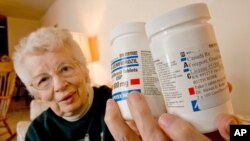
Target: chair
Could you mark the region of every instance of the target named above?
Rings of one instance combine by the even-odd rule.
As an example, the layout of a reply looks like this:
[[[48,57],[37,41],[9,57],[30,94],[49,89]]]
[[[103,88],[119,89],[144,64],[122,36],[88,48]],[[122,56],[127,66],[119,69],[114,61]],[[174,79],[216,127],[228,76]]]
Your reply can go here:
[[[11,102],[12,96],[14,92],[15,86],[16,74],[14,70],[13,65],[11,62],[0,62],[0,128],[5,128],[6,130],[7,131],[3,130],[5,132],[2,132],[1,131],[0,136],[8,134],[11,136],[6,140],[9,140],[15,136],[16,134],[12,132],[10,127],[7,122],[7,115],[9,107]]]
[[[49,104],[47,102],[36,99],[33,99],[30,104],[30,120],[24,121],[18,121],[16,128],[17,137],[17,141],[25,141],[25,137],[29,126],[32,121],[41,114],[41,113],[49,108]]]

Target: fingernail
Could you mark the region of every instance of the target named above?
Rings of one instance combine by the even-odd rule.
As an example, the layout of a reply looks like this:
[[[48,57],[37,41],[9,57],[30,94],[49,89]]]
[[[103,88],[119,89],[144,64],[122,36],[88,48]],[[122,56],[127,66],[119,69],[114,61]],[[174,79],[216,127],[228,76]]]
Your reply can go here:
[[[115,101],[111,99],[108,99],[106,104],[106,108],[109,109],[111,109],[114,105],[114,103]]]
[[[142,98],[142,94],[141,94],[137,92],[131,92],[128,97],[128,100],[132,102],[137,102],[141,100]]]
[[[235,119],[231,119],[233,120],[230,120],[229,124],[232,125],[238,124],[237,120]]]

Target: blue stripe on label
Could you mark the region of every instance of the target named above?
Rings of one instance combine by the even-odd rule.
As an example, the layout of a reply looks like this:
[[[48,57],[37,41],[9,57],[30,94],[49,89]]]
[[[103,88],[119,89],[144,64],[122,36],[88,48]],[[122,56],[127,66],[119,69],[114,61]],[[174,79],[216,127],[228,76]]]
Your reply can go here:
[[[181,57],[181,62],[183,62],[187,60],[186,56],[185,58],[184,56],[182,59]]]
[[[114,63],[120,62],[120,61],[129,59],[134,58],[138,58],[138,55],[134,55],[136,56],[131,56],[125,57],[115,60],[112,62],[111,63],[112,66]]]
[[[189,72],[189,68],[187,68],[182,71],[186,72]]]
[[[118,70],[125,68],[134,67],[139,66],[139,64],[129,64],[131,65],[122,66],[117,68],[113,70],[112,69],[112,73]]]
[[[130,93],[130,92],[134,91],[141,92],[141,89],[131,89],[133,90],[123,91],[112,94],[112,97],[115,101],[119,102],[118,101],[126,100],[128,96]]]
[[[192,100],[191,102],[193,111],[196,112],[201,110],[199,109],[197,100]]]

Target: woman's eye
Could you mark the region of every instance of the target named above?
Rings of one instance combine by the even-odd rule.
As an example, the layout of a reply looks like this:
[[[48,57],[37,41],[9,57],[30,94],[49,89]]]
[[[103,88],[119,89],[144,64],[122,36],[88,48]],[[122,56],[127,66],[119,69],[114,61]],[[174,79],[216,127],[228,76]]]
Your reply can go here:
[[[69,69],[70,68],[66,66],[62,68],[62,71],[68,71]]]
[[[73,67],[69,66],[65,66],[61,68],[61,71],[62,73],[72,71],[73,69]]]
[[[49,81],[49,77],[45,77],[41,78],[38,82],[38,85],[40,85]]]
[[[72,74],[74,71],[74,67],[69,65],[65,66],[64,66],[60,69],[59,73],[63,76],[68,76],[72,75]]]

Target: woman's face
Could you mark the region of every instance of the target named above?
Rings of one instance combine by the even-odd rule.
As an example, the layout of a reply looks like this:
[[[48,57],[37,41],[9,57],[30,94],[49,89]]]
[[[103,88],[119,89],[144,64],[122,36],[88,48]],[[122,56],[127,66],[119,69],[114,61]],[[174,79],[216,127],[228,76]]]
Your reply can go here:
[[[59,116],[73,116],[79,114],[82,110],[82,108],[87,107],[88,101],[88,95],[86,90],[87,74],[83,72],[78,64],[71,56],[66,49],[61,49],[63,50],[58,50],[54,52],[47,52],[42,54],[36,55],[32,55],[26,56],[24,62],[24,66],[27,70],[30,76],[31,80],[31,86],[37,91],[34,95],[38,97],[44,101],[48,101],[52,110]]]

